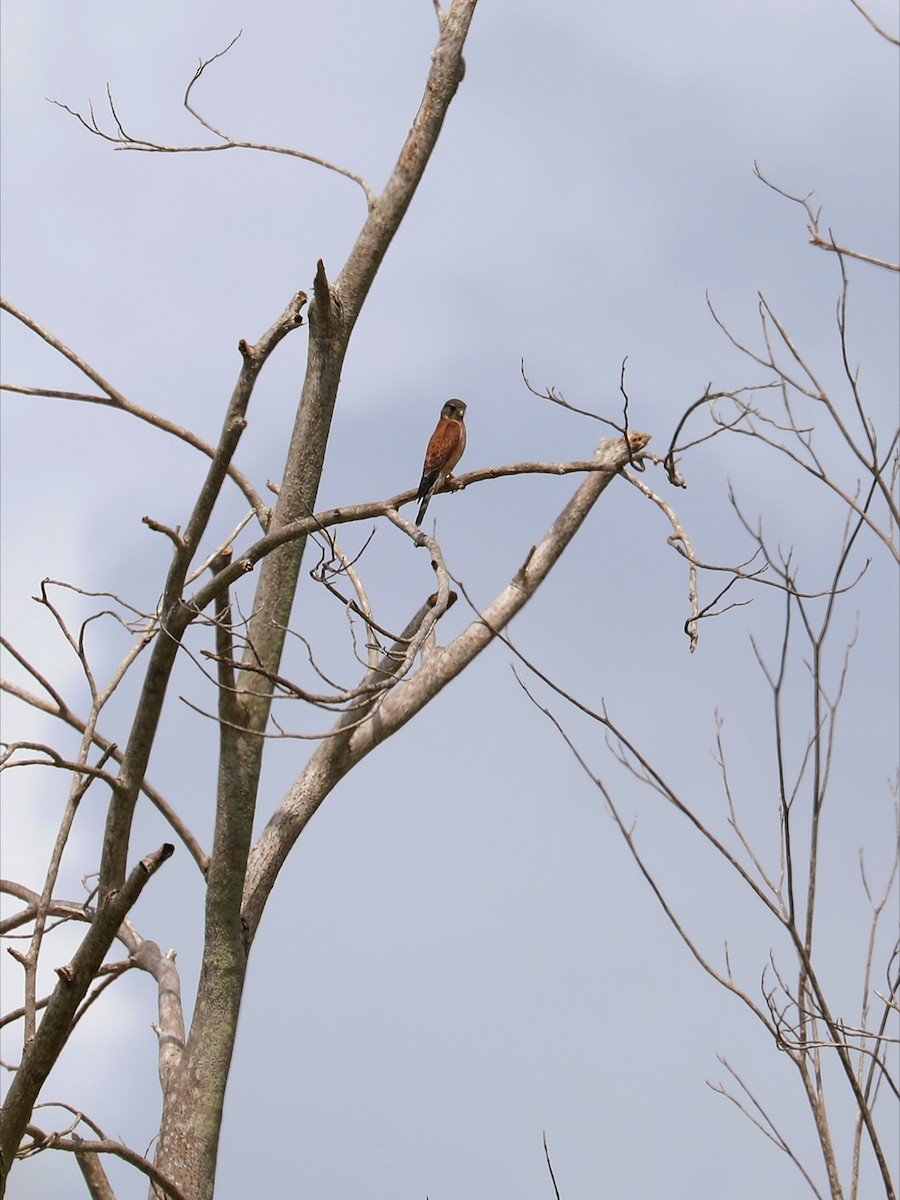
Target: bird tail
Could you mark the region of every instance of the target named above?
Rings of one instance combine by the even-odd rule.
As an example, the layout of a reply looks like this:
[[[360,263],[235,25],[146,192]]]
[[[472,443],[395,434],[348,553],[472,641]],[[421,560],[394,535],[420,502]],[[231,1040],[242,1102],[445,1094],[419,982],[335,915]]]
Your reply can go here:
[[[425,495],[421,503],[415,523],[416,527],[420,527],[433,494],[433,490],[429,490]]]

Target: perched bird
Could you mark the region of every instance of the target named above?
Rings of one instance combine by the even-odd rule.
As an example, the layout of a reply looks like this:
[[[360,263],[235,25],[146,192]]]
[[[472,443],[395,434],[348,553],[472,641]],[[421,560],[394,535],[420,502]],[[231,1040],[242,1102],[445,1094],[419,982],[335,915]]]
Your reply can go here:
[[[421,503],[415,524],[420,527],[429,503],[434,493],[442,488],[452,476],[452,471],[462,456],[466,443],[466,429],[463,418],[467,407],[460,399],[450,399],[442,408],[440,418],[427,446],[421,480],[416,497]]]

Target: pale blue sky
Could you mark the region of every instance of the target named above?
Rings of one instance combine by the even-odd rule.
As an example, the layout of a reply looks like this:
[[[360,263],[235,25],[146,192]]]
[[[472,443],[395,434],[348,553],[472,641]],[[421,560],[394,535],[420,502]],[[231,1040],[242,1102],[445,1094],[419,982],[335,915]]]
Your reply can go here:
[[[228,1096],[217,1195],[538,1200],[553,1195],[540,1140],[546,1129],[563,1200],[805,1196],[800,1174],[704,1081],[722,1079],[717,1053],[740,1070],[821,1174],[798,1081],[742,1007],[699,973],[632,865],[597,792],[513,679],[509,650],[496,645],[422,715],[344,781],[311,822],[279,880],[256,941]],[[838,241],[897,260],[897,57],[846,0],[602,5],[481,0],[469,38],[466,75],[425,178],[376,282],[348,354],[319,505],[381,498],[417,484],[424,444],[448,395],[468,401],[468,466],[591,456],[600,427],[528,395],[518,369],[580,406],[617,418],[619,364],[627,354],[631,420],[662,454],[680,413],[705,389],[762,381],[713,325],[705,295],[740,336],[758,345],[757,291],[763,291],[830,388],[842,380],[834,317],[839,282],[834,258],[807,245],[803,213],[753,178],[753,160],[784,189],[814,195]],[[238,151],[196,156],[131,155],[90,137],[45,96],[102,114],[107,81],[129,133],[184,144],[208,140],[179,106],[195,64],[245,33],[195,91],[200,111],[236,137],[294,146],[343,164],[381,187],[418,105],[437,28],[430,0],[226,3],[59,6],[40,2],[3,5],[3,292],[135,400],[214,439],[238,366],[237,339],[255,339],[311,279],[318,257],[335,276],[365,214],[362,193],[346,180],[299,162]],[[707,626],[693,657],[683,634],[688,580],[660,513],[622,480],[607,492],[555,575],[512,626],[517,645],[586,703],[609,710],[719,829],[726,816],[712,753],[719,710],[744,815],[771,865],[777,827],[768,696],[747,633],[774,657],[780,644],[781,599],[769,594]],[[183,522],[206,462],[187,448],[103,408],[3,395],[3,628],[84,708],[75,663],[29,598],[46,575],[154,607],[169,549],[139,521]],[[840,616],[829,681],[860,613],[828,813],[828,890],[821,926],[822,956],[850,1020],[859,1004],[854,959],[865,917],[856,864],[862,846],[876,875],[893,839],[888,781],[896,765],[896,579],[874,542],[872,567]],[[730,478],[749,516],[761,514],[774,544],[795,544],[809,588],[822,587],[833,555],[836,511],[821,493],[748,445],[719,438],[685,462],[688,490],[674,494],[657,471],[647,480],[676,506],[702,559],[737,561],[747,553],[725,491]],[[637,822],[641,843],[691,929],[717,963],[727,939],[742,980],[754,990],[777,933],[668,809],[615,766],[599,732],[538,687]],[[98,1004],[46,1089],[143,1150],[158,1124],[153,986],[135,971]],[[446,559],[479,604],[493,597],[566,501],[572,481],[533,477],[491,482],[431,504]],[[897,407],[896,276],[851,268],[851,342],[870,412],[886,427]],[[215,730],[173,696],[149,776],[208,844],[215,777]],[[279,475],[304,365],[305,333],[281,346],[259,382],[238,462],[260,488]],[[177,951],[186,994],[195,986],[202,905],[197,869],[180,851],[143,897],[133,919],[143,935]],[[39,887],[66,781],[48,773],[6,778],[4,871]],[[401,627],[432,584],[427,560],[382,526],[359,566],[384,623]],[[4,380],[78,389],[81,378],[28,333],[4,318]],[[343,616],[307,584],[312,635],[326,668],[352,683]],[[12,1200],[79,1193],[74,1163],[45,1156],[13,1175]],[[97,862],[100,794],[81,813],[62,877],[71,898]],[[263,821],[304,764],[309,742],[273,744],[260,810]],[[142,855],[167,836],[154,812],[140,813],[132,849]],[[128,643],[110,627],[93,638],[98,665],[109,671]],[[124,738],[139,674],[107,717],[106,736]],[[4,703],[5,738],[52,734]],[[208,708],[211,689],[186,665],[176,693]],[[793,674],[788,720],[808,728],[801,666]],[[210,548],[243,514],[231,492],[218,509]],[[146,1191],[133,1173],[111,1166],[122,1200]],[[470,618],[461,602],[445,619],[444,642]],[[343,534],[347,551],[360,549],[369,527]],[[836,1107],[838,1135],[847,1152],[847,1109]],[[295,713],[295,729],[323,728]],[[5,965],[4,998],[18,983]]]

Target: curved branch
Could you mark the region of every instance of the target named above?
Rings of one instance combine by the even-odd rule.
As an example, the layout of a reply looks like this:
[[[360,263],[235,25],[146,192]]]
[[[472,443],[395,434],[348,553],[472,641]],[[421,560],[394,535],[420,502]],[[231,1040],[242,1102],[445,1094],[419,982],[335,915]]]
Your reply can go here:
[[[120,888],[96,914],[91,926],[70,963],[57,969],[58,981],[47,1005],[44,1016],[9,1088],[3,1108],[3,1121],[0,1127],[0,1172],[5,1179],[12,1164],[39,1092],[51,1070],[68,1035],[80,1002],[94,978],[113,939],[147,883],[174,851],[172,844],[165,845],[140,861]]]
[[[181,841],[204,875],[208,868],[208,856],[197,839],[176,811],[145,778],[141,784],[141,791],[160,813]],[[87,724],[73,712],[57,694],[53,694],[55,705],[7,680],[0,679],[0,690],[19,699],[33,708],[58,718],[83,735],[87,730]],[[106,738],[94,731],[91,736],[92,744],[99,748],[118,764],[122,762],[122,752]],[[10,652],[16,653],[4,638],[3,643]]]
[[[220,130],[198,112],[191,102],[191,92],[207,68],[230,51],[244,31],[240,31],[224,49],[201,61],[185,91],[183,106],[197,122],[222,140],[214,144],[186,146],[167,145],[128,134],[120,121],[113,99],[111,89],[107,85],[107,101],[116,129],[116,134],[109,134],[100,127],[91,105],[89,120],[68,105],[56,100],[49,101],[72,116],[89,132],[111,143],[119,150],[150,153],[181,154],[207,153],[235,149],[244,149],[287,156],[316,165],[342,176],[357,184],[365,194],[367,206],[371,209],[376,201],[375,194],[363,178],[351,171],[316,155],[294,149],[263,143],[236,139]]]
[[[110,1154],[131,1165],[148,1177],[159,1192],[173,1200],[186,1200],[184,1193],[161,1171],[151,1162],[125,1144],[105,1137],[86,1139],[75,1136],[68,1138],[51,1133],[46,1133],[33,1125],[29,1125],[26,1130],[32,1142],[23,1148],[22,1155],[30,1155],[40,1150],[55,1149],[72,1152],[78,1156],[87,1155]]]
[[[244,551],[224,570],[197,590],[184,604],[196,613],[206,608],[222,589],[230,586],[283,545],[317,531],[322,531],[335,526],[389,515],[416,498],[416,489],[409,489],[386,500],[364,502],[301,517],[268,533]],[[442,490],[461,491],[472,485],[488,480],[524,474],[545,474],[559,476],[575,473],[609,474],[610,469],[602,457],[606,447],[621,443],[621,439],[602,439],[597,457],[592,460],[577,460],[561,463],[531,461],[480,469],[455,476],[453,482]],[[626,458],[626,464],[639,461],[641,451],[635,447],[647,445],[650,435],[632,430],[630,457]]]
[[[838,245],[830,229],[826,238],[822,235],[820,227],[821,210],[813,210],[810,202],[811,192],[804,196],[793,195],[772,182],[764,176],[757,162],[754,162],[754,173],[763,184],[779,195],[803,208],[807,217],[811,245],[885,269],[895,272],[900,272],[900,265],[880,258],[874,257],[852,249]],[[890,40],[889,36],[877,27],[855,0],[850,0],[867,18],[882,35]]]
[[[391,692],[377,710],[377,719],[358,724],[344,735],[330,738],[318,746],[306,767],[273,814],[249,857],[242,915],[252,938],[269,894],[288,853],[314,812],[338,781],[369,752],[400,729],[481,653],[535,593],[613,478],[649,440],[649,435],[633,433],[629,444],[623,439],[604,439],[597,470],[591,471],[541,540],[529,552],[519,570],[491,604],[447,647],[433,649],[407,683]],[[449,598],[449,585],[442,581],[439,593]]]
[[[18,320],[70,362],[99,388],[104,395],[98,395],[49,389],[33,388],[0,383],[0,389],[20,394],[65,399],[111,407],[128,414],[183,441],[213,459],[217,449],[188,429],[130,401],[97,371],[59,339],[6,299],[0,296],[0,308]],[[228,474],[248,500],[265,528],[268,509],[249,481],[235,466],[229,465]]]
[[[891,44],[896,46],[900,46],[900,39],[879,26],[870,14],[859,2],[859,0],[850,0],[850,2],[865,19],[876,33]]]

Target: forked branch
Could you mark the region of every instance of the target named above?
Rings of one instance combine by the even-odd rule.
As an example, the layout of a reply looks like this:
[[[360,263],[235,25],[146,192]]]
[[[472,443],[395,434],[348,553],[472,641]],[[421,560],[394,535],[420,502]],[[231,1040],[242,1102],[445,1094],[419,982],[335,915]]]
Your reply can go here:
[[[88,117],[66,104],[56,100],[49,101],[73,116],[88,132],[113,144],[116,149],[137,152],[175,154],[194,154],[236,149],[243,149],[286,156],[310,163],[349,179],[363,190],[367,205],[371,209],[376,201],[376,196],[364,179],[346,168],[307,152],[260,142],[237,139],[218,128],[198,111],[192,99],[193,89],[210,66],[229,52],[241,36],[241,30],[224,49],[201,61],[187,86],[183,100],[183,107],[202,126],[220,140],[214,143],[195,145],[172,145],[129,134],[119,117],[110,86],[106,89],[107,103],[115,131],[110,133],[101,126],[91,104]]]

